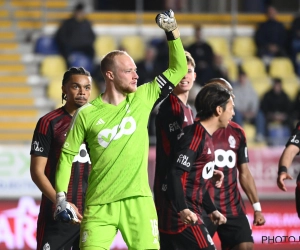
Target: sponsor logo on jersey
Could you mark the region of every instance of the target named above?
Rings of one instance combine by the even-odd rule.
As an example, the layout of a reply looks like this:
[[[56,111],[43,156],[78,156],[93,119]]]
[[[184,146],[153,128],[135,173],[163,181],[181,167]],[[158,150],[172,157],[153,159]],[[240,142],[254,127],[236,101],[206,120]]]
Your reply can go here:
[[[296,139],[296,135],[293,135],[293,136],[290,142],[293,143],[297,144],[300,142],[298,141],[300,140]]]
[[[202,176],[204,179],[208,179],[212,177],[213,176],[214,168],[214,161],[213,161],[206,163],[202,171]]]
[[[162,187],[162,191],[167,191],[167,184],[163,184]]]
[[[181,133],[177,135],[177,140],[179,140],[184,134],[182,131]]]
[[[112,129],[106,128],[102,130],[98,133],[98,142],[101,146],[105,148],[109,145],[112,140],[116,140],[120,139],[123,135],[130,135],[134,133],[136,129],[136,122],[132,116],[123,118],[120,124],[113,127]]]
[[[48,242],[43,246],[43,250],[50,250],[50,246]]]
[[[211,154],[211,151],[209,147],[207,153],[207,154]]]
[[[235,139],[231,134],[228,138],[228,140],[230,148],[235,148],[236,144],[236,140]]]
[[[184,166],[189,167],[190,167],[190,162],[188,161],[189,157],[185,155],[181,154],[180,154],[177,160],[177,163],[179,163]]]
[[[226,167],[231,168],[235,167],[236,163],[236,155],[234,151],[230,150],[224,151],[226,150],[221,149],[217,149],[216,151],[215,149],[215,165],[218,167]]]
[[[38,141],[34,141],[32,144],[32,149],[36,152],[43,152],[44,151],[43,147],[41,147],[39,146],[39,142]]]
[[[184,121],[187,122],[188,120],[186,116],[185,115]]]
[[[176,120],[174,123],[170,123],[169,126],[169,130],[170,132],[174,132],[175,130],[179,130],[180,128],[179,124],[178,124]]]

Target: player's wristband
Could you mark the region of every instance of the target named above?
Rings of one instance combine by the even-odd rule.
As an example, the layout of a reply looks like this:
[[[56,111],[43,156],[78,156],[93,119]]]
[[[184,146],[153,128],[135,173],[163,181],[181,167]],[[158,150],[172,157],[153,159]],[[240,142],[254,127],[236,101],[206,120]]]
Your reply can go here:
[[[261,208],[260,202],[257,202],[252,205],[255,212],[256,211],[262,211]]]
[[[165,32],[167,37],[167,39],[168,41],[175,40],[179,37],[180,37],[180,33],[178,28],[178,26],[175,30],[167,32],[167,31]]]
[[[278,175],[280,175],[282,173],[287,173],[287,167],[283,166],[280,166],[278,170]]]

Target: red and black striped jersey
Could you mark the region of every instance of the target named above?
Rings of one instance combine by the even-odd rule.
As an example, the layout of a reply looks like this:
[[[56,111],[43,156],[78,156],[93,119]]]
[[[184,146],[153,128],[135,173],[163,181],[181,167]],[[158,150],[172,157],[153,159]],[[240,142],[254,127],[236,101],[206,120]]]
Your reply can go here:
[[[171,93],[161,104],[158,111],[155,122],[156,126],[156,167],[154,183],[154,195],[156,207],[158,208],[161,202],[161,195],[163,183],[165,182],[168,166],[169,168],[174,158],[174,146],[178,140],[178,136],[182,133],[182,129],[188,125],[193,124],[193,114],[191,109],[189,105],[185,105],[177,96]]]
[[[292,134],[288,140],[286,144],[286,147],[292,144],[293,145],[294,145],[300,148],[300,122],[298,122],[293,131]]]
[[[286,148],[287,147],[290,145],[294,145],[298,147],[300,151],[300,122],[298,122],[286,144]],[[300,172],[297,177],[296,184],[297,182],[296,193],[296,202],[297,210],[299,218],[300,218],[300,198],[299,200],[297,194],[300,193]],[[299,153],[298,154],[299,156]]]
[[[32,142],[30,154],[47,158],[47,163],[45,169],[45,174],[49,180],[53,187],[55,187],[55,175],[57,163],[60,155],[62,146],[65,140],[68,129],[72,119],[72,116],[62,107],[50,112],[39,119],[34,132]],[[86,193],[88,177],[90,170],[90,159],[85,144],[82,144],[79,151],[79,154],[74,158],[72,168],[71,176],[68,189],[67,200],[75,204],[77,207],[80,213],[82,213],[84,206],[85,193]],[[52,220],[55,209],[55,205],[46,196],[42,195],[39,218]]]
[[[160,199],[165,203],[159,205],[158,214],[158,218],[159,230],[162,232],[172,234],[178,233],[184,230],[187,226],[182,222],[178,212],[183,208],[179,208],[177,204],[181,203],[185,203],[185,206],[198,215],[198,219],[199,223],[203,223],[201,218],[202,210],[202,200],[210,182],[209,179],[213,176],[214,164],[214,149],[212,141],[212,138],[205,129],[199,122],[195,122],[193,125],[185,127],[179,140],[176,144],[175,155],[174,161],[167,176],[167,184],[163,185],[163,191],[164,199]],[[175,179],[179,179],[181,185],[183,190],[183,196],[179,195],[178,189],[176,187]],[[178,171],[184,173],[181,175],[176,175]]]
[[[210,195],[218,210],[225,216],[235,216],[246,213],[245,207],[238,188],[238,170],[237,166],[249,162],[246,139],[244,131],[239,125],[231,121],[226,128],[220,128],[212,135],[215,152],[215,169],[223,171],[224,175],[224,180],[220,189],[213,186],[209,188]]]

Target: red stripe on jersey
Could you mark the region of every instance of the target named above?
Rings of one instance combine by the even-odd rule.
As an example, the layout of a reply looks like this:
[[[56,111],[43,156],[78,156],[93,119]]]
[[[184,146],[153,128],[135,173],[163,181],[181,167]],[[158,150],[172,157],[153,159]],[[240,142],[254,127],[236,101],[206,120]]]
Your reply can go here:
[[[48,130],[48,127],[51,121],[57,117],[63,114],[64,112],[62,108],[61,108],[54,110],[55,111],[49,113],[42,118],[41,120],[41,124],[40,128],[39,133],[46,135]]]
[[[180,104],[178,102],[178,97],[171,94],[170,96],[170,100],[172,108],[173,114],[176,115],[180,114]]]
[[[196,226],[192,226],[191,229],[195,237],[195,238],[197,241],[200,248],[200,249],[207,248],[208,246],[204,236],[200,228],[201,227]]]
[[[196,151],[198,148],[202,138],[203,133],[203,129],[198,125],[197,125],[194,133],[192,141],[190,147],[191,150]]]
[[[164,130],[159,130],[161,131],[162,139],[162,144],[164,151],[168,156],[170,155],[170,151],[171,149],[170,142],[166,133]]]

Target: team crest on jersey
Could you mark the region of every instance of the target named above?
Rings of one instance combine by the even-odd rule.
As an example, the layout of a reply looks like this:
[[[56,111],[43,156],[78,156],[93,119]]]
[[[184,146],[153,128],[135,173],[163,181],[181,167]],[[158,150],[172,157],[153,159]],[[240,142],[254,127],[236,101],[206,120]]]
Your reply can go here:
[[[48,242],[43,246],[43,250],[50,250],[50,246]]]
[[[236,140],[235,139],[231,134],[228,138],[229,145],[231,148],[235,148],[236,144]]]
[[[84,144],[83,143],[80,147],[79,152],[74,158],[73,162],[85,163],[88,162],[91,164],[90,158],[86,148],[86,145]]]

